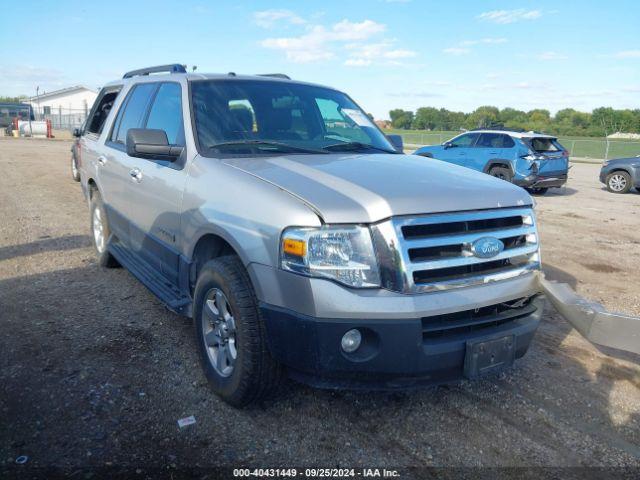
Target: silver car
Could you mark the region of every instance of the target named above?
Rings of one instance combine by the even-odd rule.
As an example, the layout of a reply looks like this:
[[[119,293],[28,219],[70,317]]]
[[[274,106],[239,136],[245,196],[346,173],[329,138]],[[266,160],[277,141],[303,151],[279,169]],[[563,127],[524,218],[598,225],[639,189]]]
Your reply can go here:
[[[539,241],[531,196],[519,187],[459,166],[401,154],[350,97],[334,89],[290,80],[284,75],[249,76],[188,74],[180,64],[133,71],[102,89],[80,138],[83,155],[80,167],[81,185],[91,208],[91,226],[100,266],[125,266],[173,311],[193,318],[203,366],[215,392],[232,405],[241,406],[260,399],[274,390],[285,375],[318,387],[394,389],[480,376],[507,367],[526,352],[542,316]]]

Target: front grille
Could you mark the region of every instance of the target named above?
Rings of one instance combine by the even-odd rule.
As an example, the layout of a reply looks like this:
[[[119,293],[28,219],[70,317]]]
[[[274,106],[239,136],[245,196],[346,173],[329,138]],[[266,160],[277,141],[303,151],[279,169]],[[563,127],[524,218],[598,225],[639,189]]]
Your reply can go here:
[[[539,268],[538,239],[533,211],[529,207],[427,215],[412,217],[395,217],[372,228],[373,236],[380,259],[383,284],[387,288],[408,293],[420,293],[485,283],[522,275]],[[473,251],[472,244],[485,237],[501,240],[505,248],[492,257],[484,258]]]
[[[474,332],[484,331],[514,322],[519,319],[532,314],[537,310],[530,298],[521,298],[512,301],[488,306],[476,309],[422,318],[422,333],[424,342],[434,341],[453,338],[459,335],[467,335]]]

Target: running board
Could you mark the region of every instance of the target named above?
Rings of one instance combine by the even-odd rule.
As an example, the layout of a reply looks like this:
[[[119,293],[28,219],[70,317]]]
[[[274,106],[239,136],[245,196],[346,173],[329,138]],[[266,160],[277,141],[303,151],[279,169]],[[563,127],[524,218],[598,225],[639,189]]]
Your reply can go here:
[[[150,266],[136,254],[116,240],[108,245],[109,252],[115,257],[117,261],[131,273],[149,290],[155,295],[171,310],[182,315],[189,315],[191,306],[191,298],[182,293],[163,276]]]

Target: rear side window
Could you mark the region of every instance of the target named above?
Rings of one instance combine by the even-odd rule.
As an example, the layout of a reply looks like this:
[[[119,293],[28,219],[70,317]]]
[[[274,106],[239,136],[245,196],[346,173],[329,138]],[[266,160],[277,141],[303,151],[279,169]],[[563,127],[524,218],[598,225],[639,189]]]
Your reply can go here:
[[[103,90],[92,110],[90,117],[87,123],[86,131],[89,133],[98,134],[99,135],[102,131],[107,117],[112,108],[115,101],[120,91],[120,87],[115,90],[111,90],[109,91]]]
[[[175,83],[162,83],[159,88],[149,113],[145,128],[152,129],[159,129],[164,130],[167,135],[168,142],[173,145],[185,146],[182,111],[181,88],[179,84]]]
[[[451,144],[456,147],[472,147],[475,143],[479,136],[479,133],[473,133],[467,134],[462,135],[451,141]]]
[[[510,148],[514,147],[515,143],[512,138],[508,135],[504,134],[492,133],[482,133],[479,140],[475,147],[494,148]]]
[[[125,101],[119,111],[112,132],[111,141],[118,143],[125,144],[128,130],[132,128],[140,128],[142,124],[152,94],[158,85],[154,83],[144,83],[135,86],[128,95]]]

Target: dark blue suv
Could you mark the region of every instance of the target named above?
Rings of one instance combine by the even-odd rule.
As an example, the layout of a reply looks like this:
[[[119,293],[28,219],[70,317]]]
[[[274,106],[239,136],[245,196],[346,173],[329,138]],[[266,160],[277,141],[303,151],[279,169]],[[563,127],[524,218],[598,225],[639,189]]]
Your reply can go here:
[[[568,174],[569,153],[558,141],[556,137],[534,132],[523,132],[484,129],[470,131],[457,136],[441,145],[425,146],[417,150],[415,154],[456,164],[484,172],[526,188],[534,193],[544,194],[550,187],[560,187],[566,183]]]

